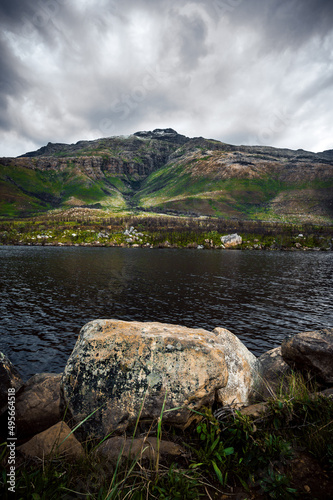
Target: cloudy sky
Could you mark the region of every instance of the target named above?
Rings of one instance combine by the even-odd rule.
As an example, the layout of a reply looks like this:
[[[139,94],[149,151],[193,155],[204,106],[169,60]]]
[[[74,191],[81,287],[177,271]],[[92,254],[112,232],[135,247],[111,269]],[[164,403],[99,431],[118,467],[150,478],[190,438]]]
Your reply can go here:
[[[26,0],[0,0],[0,156],[16,156],[38,148],[50,142],[72,143],[82,139],[92,139],[168,127],[188,136],[203,136],[234,144],[261,144],[317,151],[333,148],[333,0]]]

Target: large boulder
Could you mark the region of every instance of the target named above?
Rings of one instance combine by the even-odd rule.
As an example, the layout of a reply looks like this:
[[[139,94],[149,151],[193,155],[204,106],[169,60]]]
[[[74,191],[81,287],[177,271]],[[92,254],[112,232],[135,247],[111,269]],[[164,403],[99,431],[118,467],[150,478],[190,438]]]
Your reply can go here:
[[[317,381],[327,385],[333,385],[333,328],[323,330],[303,332],[293,336],[285,338],[282,343],[281,348],[282,357],[287,364],[296,370],[309,372],[316,376]]]
[[[253,392],[253,388],[257,385],[258,371],[258,360],[234,334],[227,330],[222,328],[217,328],[212,331],[217,337],[218,342],[223,347],[228,373],[228,378],[227,385],[217,390],[217,401],[224,405],[238,405],[242,406],[248,403],[252,396]]]
[[[274,397],[278,394],[280,390],[287,387],[288,380],[288,376],[291,375],[292,371],[290,367],[284,360],[281,353],[281,346],[270,350],[261,355],[258,359],[258,380],[254,390],[255,398],[259,400],[265,400],[269,398]]]
[[[40,373],[30,378],[21,391],[16,400],[16,421],[17,427],[20,437],[25,437],[39,433],[52,426],[61,420],[62,416],[60,413],[60,390],[61,374]]]
[[[135,422],[141,410],[141,419],[153,419],[159,417],[165,400],[165,412],[163,417],[165,421],[181,425],[185,425],[192,415],[191,410],[196,410],[205,405],[213,405],[216,391],[227,384],[228,375],[223,348],[220,344],[217,336],[202,329],[193,329],[169,324],[130,322],[114,320],[96,320],[86,325],[81,331],[78,340],[65,368],[62,381],[63,401],[76,425],[91,415],[80,428],[83,434],[101,438],[113,431],[122,431]]]
[[[19,389],[20,389],[23,384],[23,381],[18,371],[14,366],[9,359],[4,353],[0,352],[0,415],[7,409],[8,397],[8,389],[15,389],[16,394]]]
[[[253,375],[242,375],[243,370],[254,370],[256,360],[234,335],[222,328],[211,332],[202,329],[194,329],[170,324],[129,322],[114,320],[96,320],[84,326],[65,368],[62,380],[62,392],[63,402],[73,419],[73,424],[77,424],[87,419],[80,428],[84,436],[93,435],[100,438],[113,431],[123,431],[129,424],[133,424],[140,414],[142,419],[153,419],[160,416],[164,400],[165,404],[163,419],[168,422],[185,426],[193,414],[192,410],[197,410],[204,405],[211,406],[216,400],[217,391],[219,402],[225,403],[246,401],[247,389],[239,389],[237,382],[238,375],[240,384],[252,383]],[[230,365],[230,374],[228,370],[227,358]],[[240,358],[237,362],[238,351]]]

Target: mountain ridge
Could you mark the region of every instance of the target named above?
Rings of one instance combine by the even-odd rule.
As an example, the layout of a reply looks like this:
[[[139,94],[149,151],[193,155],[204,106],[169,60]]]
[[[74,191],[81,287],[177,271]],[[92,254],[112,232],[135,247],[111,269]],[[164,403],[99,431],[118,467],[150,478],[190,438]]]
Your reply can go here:
[[[274,156],[281,156],[281,154],[295,156],[295,152],[304,157],[322,157],[324,160],[333,158],[333,149],[315,153],[301,148],[296,150],[289,148],[279,148],[271,146],[253,145],[234,145],[213,139],[206,139],[201,136],[191,138],[178,133],[171,127],[166,129],[155,129],[152,131],[139,131],[129,135],[112,136],[107,138],[102,138],[91,140],[81,140],[71,144],[65,143],[53,143],[49,142],[46,146],[43,146],[37,150],[20,155],[16,158],[43,156],[51,156],[58,151],[64,152],[67,148],[71,151],[79,151],[83,148],[89,146],[98,145],[102,142],[116,140],[125,140],[134,137],[141,139],[146,139],[165,140],[180,144],[183,144],[189,141],[194,142],[207,141],[221,145],[221,147],[226,148],[231,151],[240,151],[247,152],[254,151],[270,153]]]
[[[75,144],[49,143],[36,151],[26,153],[16,158],[0,158],[0,215],[17,216],[71,206],[97,206],[116,211],[125,210],[138,210],[184,214],[244,218],[294,218],[298,220],[316,219],[333,223],[333,150],[327,150],[320,153],[267,146],[238,146],[200,137],[190,138],[177,133],[173,128],[136,132],[130,135],[96,139],[91,141],[79,141]]]

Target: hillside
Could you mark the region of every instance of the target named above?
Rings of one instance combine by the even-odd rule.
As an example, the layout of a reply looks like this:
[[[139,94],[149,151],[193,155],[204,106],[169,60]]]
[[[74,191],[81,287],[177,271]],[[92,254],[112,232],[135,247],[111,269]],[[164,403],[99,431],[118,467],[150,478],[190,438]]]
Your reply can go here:
[[[318,153],[261,146],[236,146],[209,139],[184,137],[171,129],[157,129],[152,132],[138,132],[132,135],[79,142],[71,145],[50,143],[37,151],[28,153],[18,158],[0,158],[0,215],[4,217],[21,217],[56,209],[64,209],[75,206],[107,209],[114,211],[138,210],[196,215],[207,215],[241,219],[282,220],[306,222],[333,222],[333,150]]]

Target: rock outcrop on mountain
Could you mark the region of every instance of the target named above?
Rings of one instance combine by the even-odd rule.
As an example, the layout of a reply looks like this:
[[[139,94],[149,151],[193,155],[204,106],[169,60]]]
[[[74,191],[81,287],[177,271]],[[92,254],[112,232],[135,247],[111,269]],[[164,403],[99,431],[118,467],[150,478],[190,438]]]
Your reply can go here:
[[[37,151],[28,153],[16,159],[10,158],[0,160],[7,165],[16,165],[42,171],[53,170],[62,171],[70,166],[94,180],[101,179],[108,175],[118,175],[129,178],[133,176],[137,179],[144,178],[167,162],[171,153],[175,151],[178,145],[184,143],[185,137],[179,135],[171,129],[165,129],[173,132],[164,134],[157,132],[140,132],[128,137],[116,137],[108,139],[101,139],[94,141],[81,141],[71,145],[50,143]]]
[[[265,146],[237,146],[210,139],[186,137],[169,128],[137,132],[132,135],[98,139],[93,141],[80,141],[75,144],[48,144],[36,151],[27,153],[17,158],[0,158],[0,192],[3,205],[0,204],[0,212],[5,212],[9,205],[17,211],[42,210],[69,205],[98,205],[112,209],[134,209],[202,215],[209,215],[245,218],[287,217],[302,221],[311,220],[333,220],[333,150],[316,153],[300,150],[281,149]]]

